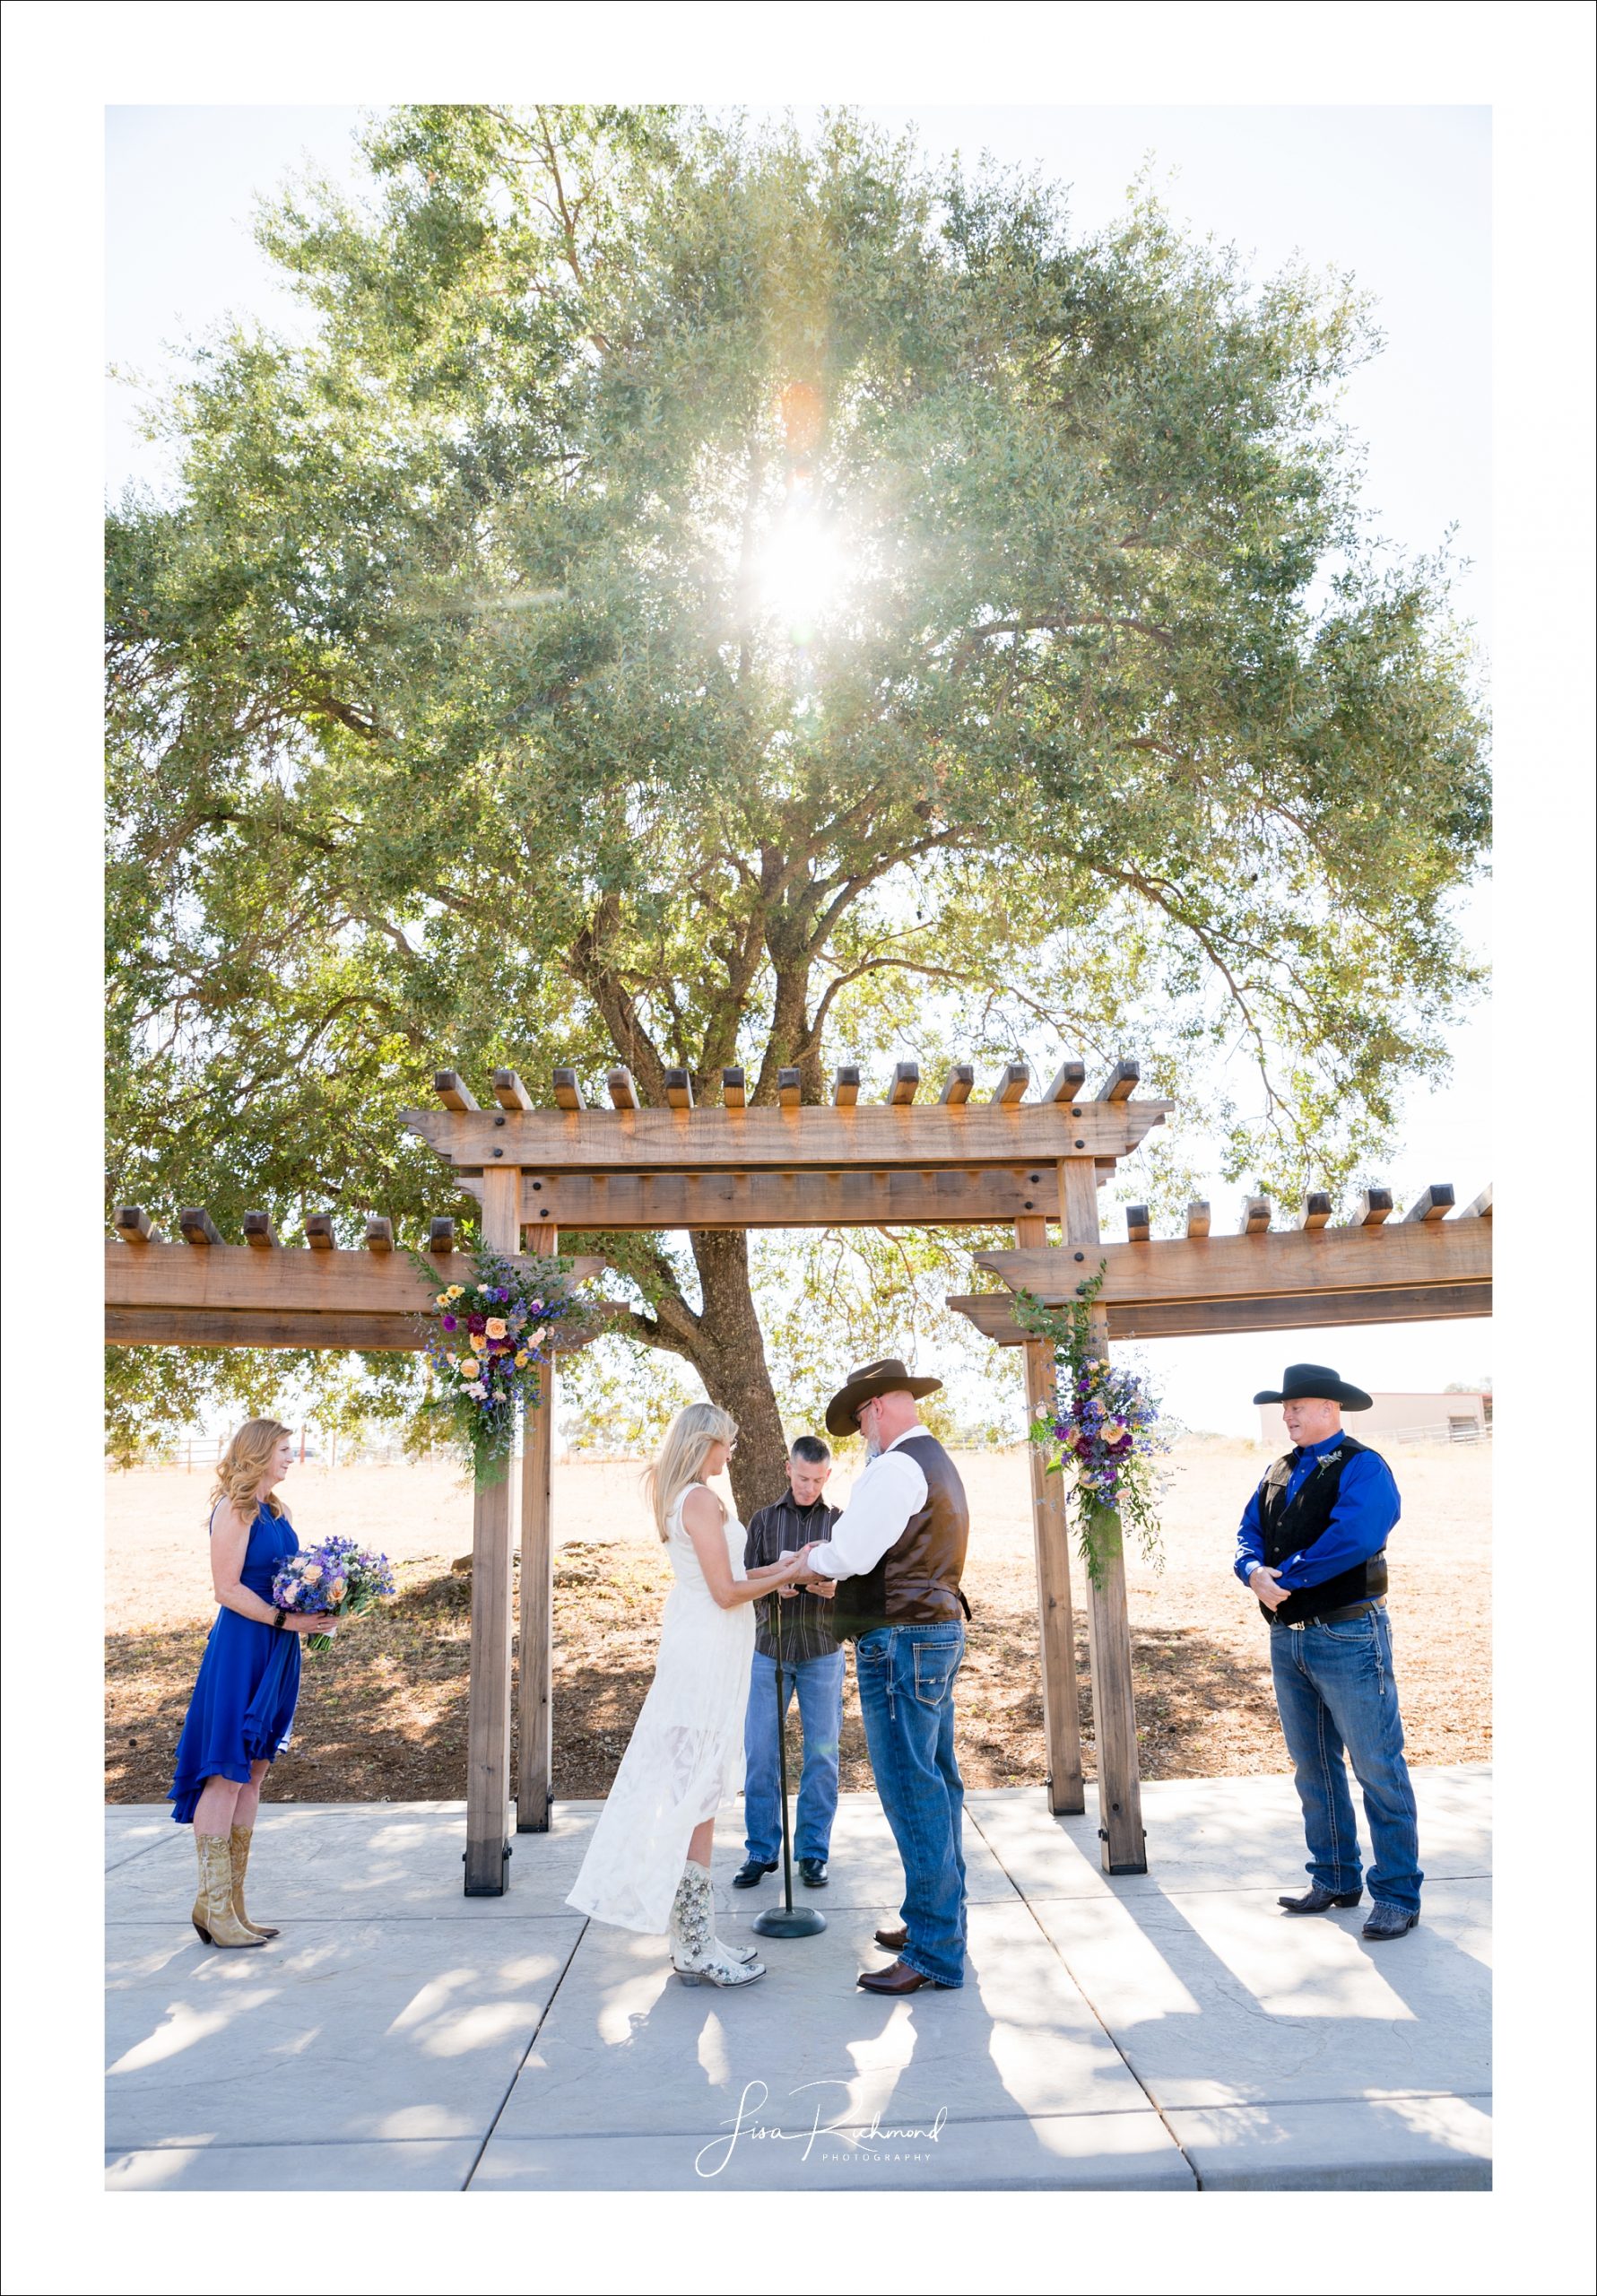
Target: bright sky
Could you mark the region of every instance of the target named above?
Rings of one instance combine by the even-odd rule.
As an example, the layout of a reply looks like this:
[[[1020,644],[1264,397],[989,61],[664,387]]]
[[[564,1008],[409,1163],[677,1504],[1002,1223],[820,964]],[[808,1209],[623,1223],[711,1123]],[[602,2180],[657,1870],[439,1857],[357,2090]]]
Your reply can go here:
[[[1388,348],[1350,387],[1343,413],[1367,445],[1367,495],[1389,541],[1407,553],[1436,549],[1450,528],[1471,567],[1459,582],[1459,604],[1489,641],[1490,587],[1490,114],[1485,108],[1358,107],[860,107],[896,134],[916,124],[924,149],[993,157],[1068,182],[1074,222],[1086,230],[1113,217],[1145,158],[1165,200],[1192,225],[1243,248],[1263,274],[1298,259],[1346,272],[1376,297]],[[304,323],[248,236],[253,198],[308,161],[336,178],[350,175],[351,136],[363,115],[352,107],[112,107],[107,112],[107,359],[154,380],[170,363],[165,346],[206,332],[230,309],[298,333]],[[1144,1351],[1174,1409],[1189,1425],[1249,1433],[1257,1426],[1246,1398],[1289,1359],[1330,1361],[1368,1387],[1419,1390],[1491,1376],[1490,1321],[1166,1342]],[[1445,1090],[1412,1099],[1385,1177],[1403,1205],[1432,1181],[1452,1180],[1462,1204],[1490,1178],[1490,1020],[1479,1013],[1454,1032],[1454,1075]],[[137,437],[135,387],[117,381],[108,391],[107,487],[162,483],[163,452]],[[1241,1194],[1216,1180],[1210,1187],[1216,1233],[1236,1227]],[[1468,905],[1468,934],[1478,950],[1488,948],[1490,905],[1484,891]]]

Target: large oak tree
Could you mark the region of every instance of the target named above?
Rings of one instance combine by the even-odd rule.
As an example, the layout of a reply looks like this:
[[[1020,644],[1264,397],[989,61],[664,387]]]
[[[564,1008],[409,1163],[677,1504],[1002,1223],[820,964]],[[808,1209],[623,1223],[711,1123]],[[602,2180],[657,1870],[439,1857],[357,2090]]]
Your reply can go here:
[[[307,186],[268,204],[259,231],[315,321],[301,344],[240,326],[195,347],[186,378],[152,413],[181,473],[168,499],[127,499],[109,517],[111,1193],[152,1205],[360,1212],[436,1209],[440,1174],[394,1121],[438,1065],[629,1066],[650,1100],[676,1064],[713,1100],[723,1065],[742,1061],[762,1103],[791,1065],[816,1099],[833,1060],[905,1052],[1140,1051],[1156,1080],[1228,1132],[1231,1170],[1275,1187],[1344,1178],[1390,1124],[1400,1083],[1440,1063],[1442,1023],[1472,981],[1449,916],[1486,838],[1483,735],[1442,560],[1401,564],[1370,537],[1336,396],[1375,338],[1350,283],[1298,274],[1261,282],[1138,195],[1112,230],[1074,237],[1055,187],[926,163],[839,116],[815,140],[664,111],[417,107],[368,134],[360,197]],[[600,1240],[625,1280],[630,1335],[683,1357],[744,1425],[737,1496],[768,1496],[780,1431],[742,1237]],[[1226,1097],[1240,1045],[1254,1083]],[[153,1367],[122,1369],[148,1400]]]

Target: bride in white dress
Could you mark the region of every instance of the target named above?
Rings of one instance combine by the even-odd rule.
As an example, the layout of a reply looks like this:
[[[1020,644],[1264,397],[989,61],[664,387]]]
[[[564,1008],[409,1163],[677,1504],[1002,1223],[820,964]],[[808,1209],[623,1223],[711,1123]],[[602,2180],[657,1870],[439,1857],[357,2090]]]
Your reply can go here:
[[[797,1577],[804,1567],[796,1554],[750,1573],[744,1568],[745,1529],[705,1483],[726,1466],[738,1433],[731,1415],[705,1402],[679,1412],[645,1481],[676,1579],[664,1608],[655,1674],[568,1902],[586,1915],[625,1928],[670,1937],[673,1970],[686,1983],[748,1984],[765,1971],[751,1950],[727,1946],[716,1937],[710,1867],[716,1813],[741,1789],[744,1772],[744,1723],[754,1639],[753,1600]]]

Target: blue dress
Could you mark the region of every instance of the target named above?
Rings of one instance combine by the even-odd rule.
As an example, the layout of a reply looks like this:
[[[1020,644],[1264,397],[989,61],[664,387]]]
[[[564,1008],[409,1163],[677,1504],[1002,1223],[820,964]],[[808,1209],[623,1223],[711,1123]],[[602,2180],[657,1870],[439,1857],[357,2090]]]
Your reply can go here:
[[[247,1784],[252,1760],[273,1760],[289,1743],[298,1693],[301,1661],[300,1635],[221,1608],[209,1637],[176,1752],[174,1786],[169,1795],[177,1823],[191,1823],[204,1781],[213,1775]],[[240,1579],[243,1586],[270,1604],[273,1578],[283,1561],[299,1549],[297,1536],[286,1517],[273,1514],[262,1501],[251,1526]]]

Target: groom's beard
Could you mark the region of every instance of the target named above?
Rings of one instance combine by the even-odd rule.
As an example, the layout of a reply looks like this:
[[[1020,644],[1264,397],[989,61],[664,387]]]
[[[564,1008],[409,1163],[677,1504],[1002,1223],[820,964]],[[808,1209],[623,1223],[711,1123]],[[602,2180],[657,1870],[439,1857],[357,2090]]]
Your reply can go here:
[[[865,1464],[868,1464],[881,1455],[880,1444],[873,1439],[866,1439],[864,1452]]]

